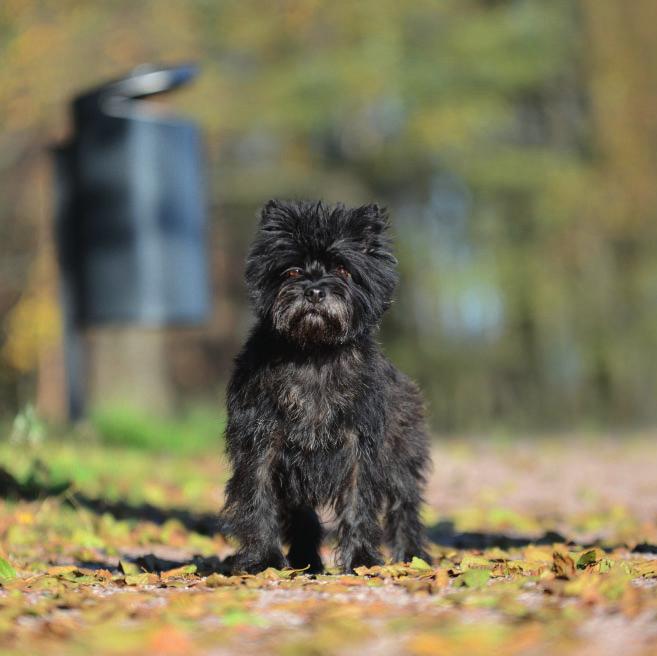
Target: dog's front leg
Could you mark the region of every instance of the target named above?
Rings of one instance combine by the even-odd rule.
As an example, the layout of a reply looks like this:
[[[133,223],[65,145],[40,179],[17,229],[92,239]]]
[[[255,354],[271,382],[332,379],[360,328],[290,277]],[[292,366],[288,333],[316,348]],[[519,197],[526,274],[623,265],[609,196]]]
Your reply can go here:
[[[233,475],[227,485],[226,511],[232,534],[239,540],[241,546],[229,563],[229,568],[234,572],[256,573],[270,567],[281,569],[287,567],[288,563],[282,551],[280,527],[280,514],[279,500],[273,485],[273,450],[267,449],[256,456],[253,452],[236,463]]]
[[[378,518],[381,502],[380,492],[364,464],[356,458],[347,484],[337,504],[338,524],[338,562],[346,573],[352,573],[355,567],[364,566],[370,567],[382,563],[380,548],[382,533]]]

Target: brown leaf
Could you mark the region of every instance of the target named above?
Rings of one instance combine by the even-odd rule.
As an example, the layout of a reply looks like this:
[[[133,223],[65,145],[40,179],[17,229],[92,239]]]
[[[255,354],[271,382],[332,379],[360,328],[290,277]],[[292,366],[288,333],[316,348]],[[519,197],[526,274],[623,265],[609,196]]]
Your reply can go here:
[[[564,545],[555,545],[553,553],[553,569],[558,578],[569,579],[576,577],[576,568],[575,563]]]

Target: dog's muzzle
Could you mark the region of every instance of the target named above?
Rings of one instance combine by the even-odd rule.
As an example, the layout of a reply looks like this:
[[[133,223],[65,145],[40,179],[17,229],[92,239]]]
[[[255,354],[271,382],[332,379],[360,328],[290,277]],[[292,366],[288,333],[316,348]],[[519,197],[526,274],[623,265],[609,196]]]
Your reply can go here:
[[[315,304],[320,303],[326,298],[326,293],[324,289],[320,287],[311,287],[305,290],[304,296],[308,302]]]

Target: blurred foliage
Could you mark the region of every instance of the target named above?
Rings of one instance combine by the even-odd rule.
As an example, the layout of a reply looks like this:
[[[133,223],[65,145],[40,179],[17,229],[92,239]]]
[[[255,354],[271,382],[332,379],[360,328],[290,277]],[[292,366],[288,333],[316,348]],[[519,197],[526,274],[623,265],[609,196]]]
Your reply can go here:
[[[44,441],[57,440],[66,437],[70,443],[76,441],[110,448],[114,447],[139,451],[148,451],[155,455],[163,452],[189,455],[220,450],[225,423],[225,413],[221,406],[196,404],[169,416],[161,416],[133,407],[106,405],[95,409],[91,417],[86,421],[81,423],[72,431],[66,426],[44,419],[33,404],[29,403],[9,422],[5,420],[0,423],[0,431],[8,435],[8,444],[23,450],[28,462],[33,450],[42,445]]]
[[[41,442],[45,436],[46,432],[46,428],[43,422],[39,417],[33,404],[29,404],[15,417],[10,436],[10,441],[16,445],[23,446],[32,446]]]
[[[55,343],[61,338],[60,314],[51,288],[46,282],[46,263],[42,260],[34,264],[34,274],[23,289],[20,298],[11,311],[7,319],[7,337],[2,349],[2,355],[5,361],[16,370],[23,373],[32,371],[38,366],[40,350],[45,346]]]
[[[131,408],[122,406],[97,409],[91,420],[91,425],[98,435],[99,440],[104,444],[175,453],[195,453],[212,448],[217,449],[225,426],[224,412],[213,411],[208,408],[198,407],[175,418],[157,418],[147,413]]]
[[[101,498],[108,502],[123,502],[133,504],[149,504],[166,509],[177,507],[194,509],[195,513],[212,512],[214,519],[222,501],[222,484],[228,477],[215,443],[206,445],[203,449],[176,450],[175,448],[147,450],[126,443],[121,446],[103,443],[95,434],[63,435],[51,430],[44,440],[18,448],[10,441],[0,441],[0,463],[9,469],[25,490],[40,498],[52,490],[80,492],[90,498]],[[12,490],[1,491],[4,498],[12,497]]]
[[[451,0],[373,1],[321,3],[315,0],[159,2],[155,0],[88,3],[77,0],[5,0],[0,8],[0,250],[0,314],[16,309],[0,327],[7,345],[54,340],[57,333],[24,329],[44,322],[27,300],[26,281],[48,216],[48,180],[42,147],[65,134],[67,103],[71,95],[145,61],[200,60],[203,72],[197,84],[169,101],[198,119],[206,132],[212,198],[215,317],[206,330],[171,339],[171,372],[182,395],[204,394],[222,378],[249,322],[241,276],[243,254],[253,229],[255,208],[270,196],[317,197],[354,203],[379,200],[391,208],[403,275],[397,303],[385,322],[383,340],[393,359],[420,381],[426,392],[435,426],[443,430],[469,430],[497,424],[563,425],[581,422],[643,423],[657,420],[652,393],[657,383],[657,267],[655,255],[657,192],[657,48],[652,34],[657,8],[651,0]],[[26,402],[25,366],[35,346],[4,346],[0,377],[0,394],[9,403]]]

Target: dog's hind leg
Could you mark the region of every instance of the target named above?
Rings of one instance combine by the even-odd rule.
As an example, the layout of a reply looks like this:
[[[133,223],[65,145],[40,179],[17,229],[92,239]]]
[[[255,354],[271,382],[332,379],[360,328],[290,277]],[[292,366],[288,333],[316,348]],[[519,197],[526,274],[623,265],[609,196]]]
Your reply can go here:
[[[322,537],[322,526],[316,513],[311,507],[300,507],[288,511],[284,527],[284,541],[290,545],[287,557],[291,567],[297,569],[308,567],[307,573],[320,573],[324,570],[319,550]]]

